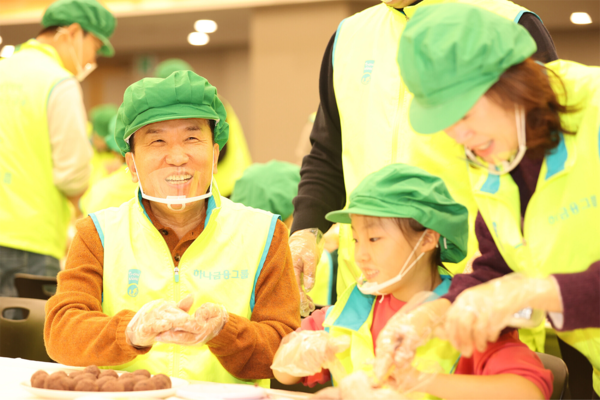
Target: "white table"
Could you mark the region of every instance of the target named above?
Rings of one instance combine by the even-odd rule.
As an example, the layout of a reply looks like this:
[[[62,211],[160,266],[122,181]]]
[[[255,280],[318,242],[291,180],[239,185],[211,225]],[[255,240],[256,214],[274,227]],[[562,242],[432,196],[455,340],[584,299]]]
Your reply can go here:
[[[47,371],[70,370],[76,370],[84,368],[65,366],[61,364],[33,361],[22,359],[17,359],[0,357],[0,399],[5,400],[26,400],[41,399],[29,393],[21,387],[20,383],[24,381],[29,381],[32,374],[36,371],[42,369]],[[269,398],[300,400],[308,399],[309,395],[302,393],[268,389]],[[177,400],[177,397],[172,397],[171,400]],[[195,383],[193,380],[189,383]]]

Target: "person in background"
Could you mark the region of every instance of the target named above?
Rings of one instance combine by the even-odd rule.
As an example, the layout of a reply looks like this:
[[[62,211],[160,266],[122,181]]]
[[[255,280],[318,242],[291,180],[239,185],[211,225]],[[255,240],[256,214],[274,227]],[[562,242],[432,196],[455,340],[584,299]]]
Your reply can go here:
[[[177,71],[165,78],[144,78],[127,88],[117,116],[115,140],[126,160],[132,179],[139,183],[138,195],[118,208],[104,209],[80,220],[64,271],[59,274],[57,293],[46,302],[44,337],[48,355],[62,364],[83,366],[94,364],[130,371],[143,369],[185,379],[226,383],[269,384],[273,356],[282,338],[299,326],[299,295],[296,291],[286,226],[273,214],[234,203],[220,195],[212,173],[217,172],[218,154],[229,138],[225,110],[217,95],[217,90],[205,79],[190,71]]]
[[[294,219],[290,239],[296,274],[303,278],[304,288],[298,287],[301,294],[302,315],[308,315],[312,308],[304,293],[311,290],[316,263],[309,261],[317,259],[319,232],[327,232],[331,223],[324,218],[328,212],[342,208],[347,202],[347,197],[365,176],[391,163],[401,162],[417,166],[443,179],[454,198],[468,208],[472,228],[477,214],[477,207],[470,191],[467,170],[461,158],[463,149],[442,133],[424,138],[413,131],[410,125],[407,112],[411,94],[401,80],[397,63],[398,45],[404,28],[416,10],[430,5],[452,0],[392,0],[369,8],[342,21],[326,48],[321,68],[319,84],[320,103],[311,135],[312,149],[303,162],[298,196],[294,201]],[[506,0],[460,0],[495,12],[507,19],[517,22],[529,31],[539,47],[534,57],[545,62],[555,60],[557,56],[550,35],[537,15],[518,5]],[[340,228],[340,238],[337,292],[341,294],[361,273],[353,262],[352,235],[348,224]],[[477,242],[471,230],[468,257],[460,264],[447,266],[453,272],[461,272],[466,262],[477,251]]]
[[[277,215],[280,215],[285,225],[290,228],[293,221],[293,207],[292,200],[296,196],[300,179],[300,166],[282,161],[273,160],[264,164],[256,163],[247,168],[240,179],[235,184],[231,200],[249,207],[265,210]],[[332,305],[332,295],[334,288],[335,278],[332,259],[329,251],[324,251],[320,259],[317,280],[317,284],[311,293],[312,300],[319,305]]]
[[[92,124],[91,142],[94,149],[94,154],[91,161],[92,167],[90,182],[90,186],[105,177],[111,174],[122,165],[122,161],[115,155],[117,154],[107,145],[107,139],[112,132],[110,130],[110,122],[117,113],[117,106],[113,104],[104,104],[94,107],[90,111],[90,121]]]
[[[111,207],[117,207],[134,197],[138,188],[138,184],[134,181],[128,172],[124,157],[121,154],[114,135],[117,116],[114,115],[109,124],[108,129],[109,133],[104,137],[105,145],[114,153],[116,158],[120,163],[119,168],[111,174],[92,185],[80,202],[82,211],[84,216]]]
[[[241,124],[231,104],[221,96],[219,97],[225,108],[227,115],[227,122],[230,128],[230,134],[228,142],[222,150],[219,157],[218,171],[215,176],[221,195],[227,197],[231,196],[235,183],[242,175],[244,170],[253,163],[251,157]],[[155,70],[155,76],[161,78],[165,78],[175,71],[194,71],[190,64],[181,59],[174,58],[168,59],[158,64]]]
[[[98,56],[112,56],[114,51],[109,39],[115,29],[116,21],[112,14],[95,0],[58,0],[49,6],[42,19],[42,30],[37,37],[22,44],[12,57],[0,60],[0,182],[0,296],[17,296],[13,275],[18,272],[55,276],[59,270],[59,260],[66,254],[67,228],[74,208],[79,213],[79,200],[89,184],[92,150],[86,135],[86,114],[79,82],[93,70]]]
[[[473,262],[473,273],[456,275],[447,295],[431,304],[431,308],[426,304],[387,325],[381,358],[388,359],[390,354],[401,365],[411,339],[393,331],[411,326],[426,330],[436,320],[445,319],[444,328],[450,341],[466,356],[493,346],[504,328],[511,325],[515,314],[525,309],[540,310],[544,321],[548,317],[558,336],[586,357],[594,368],[587,377],[592,378],[584,398],[600,396],[600,228],[600,145],[600,68],[563,60],[542,64],[535,61],[536,43],[524,28],[479,8],[466,4],[443,4],[418,10],[408,24],[401,41],[398,60],[403,80],[415,95],[410,104],[410,118],[413,128],[424,136],[442,130],[463,149],[463,159],[469,163],[470,182],[479,210],[475,229],[482,255]]]
[[[356,373],[361,371],[373,379],[373,358],[380,345],[381,331],[396,313],[405,313],[404,308],[412,308],[411,300],[437,298],[446,294],[453,279],[442,263],[460,261],[465,257],[468,239],[468,213],[466,208],[454,201],[442,180],[418,168],[404,164],[392,164],[366,177],[351,194],[348,208],[327,214],[329,221],[351,225],[355,244],[355,258],[362,273],[361,278],[344,292],[333,307],[316,311],[302,322],[300,329],[284,338],[274,360],[273,368],[275,377],[284,384],[293,384],[300,380],[308,386],[333,380],[343,391],[347,384],[346,376],[356,391],[352,398],[383,398],[378,391],[370,392],[371,386],[366,379],[363,388],[355,383],[361,381]],[[397,367],[405,374],[399,375],[393,370],[388,385],[402,394],[415,391],[427,393],[443,399],[509,399],[548,399],[552,391],[552,373],[544,368],[537,356],[519,341],[516,331],[507,332],[496,344],[485,351],[464,357],[448,342],[433,335],[435,327],[424,331],[411,326],[410,337],[416,350],[406,364]],[[386,398],[394,397],[388,391]]]

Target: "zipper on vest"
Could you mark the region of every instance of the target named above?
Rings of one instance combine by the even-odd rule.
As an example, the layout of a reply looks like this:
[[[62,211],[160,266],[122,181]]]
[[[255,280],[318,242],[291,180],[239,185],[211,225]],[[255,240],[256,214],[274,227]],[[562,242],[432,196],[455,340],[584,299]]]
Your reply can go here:
[[[178,266],[175,266],[174,269],[174,279],[175,283],[179,283],[179,270]]]

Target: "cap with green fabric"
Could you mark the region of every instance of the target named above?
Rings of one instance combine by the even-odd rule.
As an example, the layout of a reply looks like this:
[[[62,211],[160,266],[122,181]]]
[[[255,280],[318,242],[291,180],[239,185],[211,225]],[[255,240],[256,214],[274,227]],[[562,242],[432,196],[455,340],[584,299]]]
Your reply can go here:
[[[398,61],[403,81],[414,96],[409,109],[410,122],[414,130],[420,133],[435,133],[456,123],[465,115],[509,67],[521,63],[536,52],[537,48],[535,41],[523,26],[477,6],[459,3],[447,3],[423,7],[417,10],[406,26],[401,38],[398,54]]]
[[[110,121],[108,127],[109,134],[103,138],[107,146],[113,151],[117,153],[121,152],[116,142],[115,137],[115,129],[116,125],[117,117],[115,114],[112,119]]]
[[[158,64],[155,70],[155,76],[159,78],[166,78],[174,72],[179,71],[194,71],[191,65],[185,61],[181,59],[175,58],[171,58],[173,59],[168,59]]]
[[[111,104],[105,104],[94,107],[90,111],[90,120],[92,123],[94,132],[103,138],[107,137],[111,131],[109,129],[109,124],[111,120],[117,114],[118,106]]]
[[[233,192],[231,196],[231,200],[242,204],[246,206],[263,210],[280,215],[283,220],[285,220],[292,215],[294,209],[292,202],[298,193],[298,185],[300,181],[300,167],[294,164],[273,160],[263,164],[256,163],[247,168],[240,179],[236,181]]]
[[[50,5],[47,9],[42,19],[42,26],[45,28],[53,26],[67,26],[77,22],[84,31],[91,33],[103,43],[98,53],[103,56],[110,57],[114,56],[114,49],[109,40],[115,30],[116,24],[116,19],[109,11],[96,0],[58,0]]]
[[[454,201],[443,181],[439,178],[417,167],[404,164],[391,164],[365,177],[351,194],[347,209],[331,212],[325,216],[329,221],[341,223],[351,223],[350,214],[378,217],[401,218],[412,218],[428,229],[434,230],[440,234],[441,261],[458,262],[464,259],[467,253],[468,231],[468,211],[464,206]]]
[[[226,120],[226,110],[217,95],[217,89],[204,78],[191,71],[178,71],[165,78],[145,78],[129,86],[125,91],[123,101],[118,111],[115,132],[115,138],[122,155],[130,151],[129,138],[139,129],[149,124],[162,121],[179,119],[202,118],[216,121],[213,138],[221,150],[229,138],[229,126]]]

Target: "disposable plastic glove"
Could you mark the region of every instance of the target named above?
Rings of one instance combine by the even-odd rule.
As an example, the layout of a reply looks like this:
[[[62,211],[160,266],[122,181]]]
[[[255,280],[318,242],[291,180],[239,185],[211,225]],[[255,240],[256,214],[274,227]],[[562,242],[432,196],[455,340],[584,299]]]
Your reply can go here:
[[[419,305],[411,311],[411,301],[389,320],[385,327],[380,333],[377,340],[374,373],[379,385],[385,384],[389,379],[393,369],[401,370],[410,366],[418,347],[424,344],[432,338],[443,320],[446,311],[450,305],[449,300],[439,299]],[[415,303],[422,302],[422,299],[417,299]]]
[[[340,389],[341,399],[348,400],[361,400],[365,399],[380,400],[401,400],[406,398],[400,393],[390,388],[376,388],[372,386],[371,381],[367,374],[363,371],[359,370],[349,375],[340,381],[339,385]]]
[[[350,338],[345,336],[334,338],[328,333],[324,331],[301,331],[299,332],[292,332],[283,339],[274,357],[272,369],[284,373],[297,377],[301,377],[310,376],[320,372],[322,368],[338,370],[342,367],[335,355],[347,349],[350,344]]]
[[[315,308],[313,301],[305,292],[309,292],[313,287],[315,282],[316,270],[317,265],[322,253],[324,244],[322,232],[316,227],[297,231],[292,234],[289,239],[289,244],[297,283],[301,298],[300,313],[302,317],[307,317]]]
[[[543,278],[529,278],[520,274],[513,273],[467,289],[460,294],[447,312],[444,328],[448,340],[466,357],[470,357],[475,349],[481,352],[485,351],[488,342],[496,342],[503,329],[509,326],[519,327],[524,325],[515,319],[515,314],[521,310],[530,307],[537,310],[557,311],[553,309],[549,310],[545,307],[556,302],[556,297],[560,298],[559,286],[553,277]]]
[[[224,306],[212,303],[204,303],[196,310],[194,314],[181,323],[177,325],[172,329],[162,333],[156,337],[156,342],[161,342],[192,346],[200,346],[205,344],[218,335],[228,321],[228,313]]]
[[[171,329],[176,326],[180,326],[186,322],[189,316],[187,312],[178,307],[176,302],[159,299],[147,303],[137,312],[129,323],[125,331],[126,337],[133,346],[138,348],[152,346],[156,341],[156,337],[160,334]]]

